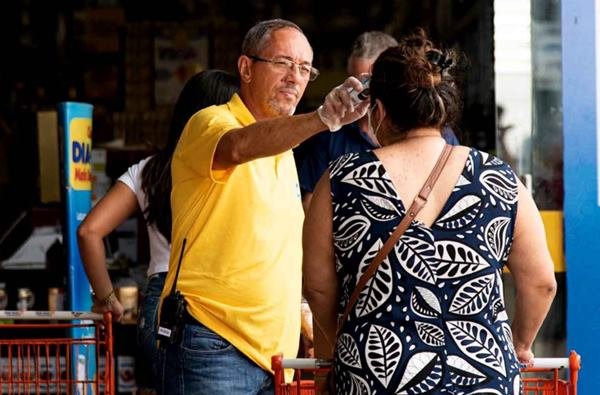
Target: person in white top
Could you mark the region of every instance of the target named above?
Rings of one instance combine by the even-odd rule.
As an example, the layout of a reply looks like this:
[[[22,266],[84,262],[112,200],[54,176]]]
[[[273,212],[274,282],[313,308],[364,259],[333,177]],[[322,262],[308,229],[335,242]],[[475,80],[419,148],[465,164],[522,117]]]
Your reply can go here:
[[[163,233],[157,227],[155,223],[151,224],[147,223],[147,227],[150,256],[150,260],[147,275],[150,280],[156,275],[167,272],[170,253],[170,244]],[[145,190],[143,186],[143,176],[145,167],[154,156],[144,159],[128,168],[126,172],[118,178],[118,182],[122,183],[132,191],[127,194],[133,192],[137,201],[138,206],[145,215],[148,210],[148,201]]]
[[[128,169],[108,192],[89,213],[78,229],[78,243],[85,270],[93,290],[94,304],[92,310],[99,313],[108,311],[112,312],[115,320],[119,322],[123,313],[123,307],[115,294],[107,268],[103,239],[124,221],[139,210],[144,214],[149,238],[150,260],[147,274],[148,280],[138,317],[137,341],[143,360],[148,361],[152,370],[152,379],[157,377],[154,364],[157,358],[156,337],[156,315],[158,302],[163,288],[170,255],[171,221],[170,193],[171,189],[171,174],[170,170],[171,158],[185,124],[194,113],[208,106],[226,103],[239,88],[238,78],[221,70],[207,70],[194,75],[185,85],[175,105],[165,149],[152,156],[146,158]],[[155,383],[147,383],[151,385],[155,390]]]

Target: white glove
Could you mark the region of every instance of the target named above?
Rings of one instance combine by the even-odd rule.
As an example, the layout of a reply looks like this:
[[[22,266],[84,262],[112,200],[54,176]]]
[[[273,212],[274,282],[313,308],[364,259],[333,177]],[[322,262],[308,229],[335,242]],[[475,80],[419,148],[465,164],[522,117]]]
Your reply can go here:
[[[332,133],[339,130],[341,126],[355,121],[363,117],[368,109],[369,101],[367,100],[358,103],[351,97],[350,92],[354,90],[360,92],[363,87],[359,80],[354,77],[349,77],[344,83],[332,89],[326,97],[323,104],[317,110],[320,119]]]

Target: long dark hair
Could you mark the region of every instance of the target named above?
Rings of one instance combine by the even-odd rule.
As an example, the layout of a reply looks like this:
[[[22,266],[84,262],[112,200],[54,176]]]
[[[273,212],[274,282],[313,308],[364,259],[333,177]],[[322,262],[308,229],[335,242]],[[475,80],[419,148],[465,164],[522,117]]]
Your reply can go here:
[[[171,238],[171,214],[170,195],[172,183],[170,167],[172,156],[184,127],[191,116],[205,107],[226,103],[239,89],[239,81],[237,77],[224,71],[218,70],[205,70],[195,75],[188,80],[178,98],[174,108],[167,140],[166,147],[151,158],[147,163],[142,172],[142,189],[146,195],[148,205],[143,214],[148,225],[154,224],[161,234],[170,242]]]

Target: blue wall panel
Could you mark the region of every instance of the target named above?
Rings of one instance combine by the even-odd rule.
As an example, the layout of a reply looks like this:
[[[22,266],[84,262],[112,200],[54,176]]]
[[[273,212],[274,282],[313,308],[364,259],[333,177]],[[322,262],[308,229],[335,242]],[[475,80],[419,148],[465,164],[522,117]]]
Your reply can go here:
[[[564,138],[564,177],[565,197],[564,210],[565,232],[565,250],[567,270],[567,347],[581,353],[583,367],[580,384],[580,394],[599,394],[597,375],[600,369],[600,210],[598,206],[596,110],[596,71],[595,0],[562,0],[563,102]]]

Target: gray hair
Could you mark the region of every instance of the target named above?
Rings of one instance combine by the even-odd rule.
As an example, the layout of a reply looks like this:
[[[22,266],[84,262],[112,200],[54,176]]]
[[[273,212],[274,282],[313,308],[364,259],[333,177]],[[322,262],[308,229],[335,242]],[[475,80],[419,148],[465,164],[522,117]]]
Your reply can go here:
[[[390,47],[397,46],[398,44],[397,40],[390,35],[381,31],[369,31],[363,33],[357,37],[353,44],[351,54],[348,59],[356,58],[375,59],[385,50]]]
[[[262,51],[269,40],[273,32],[285,28],[291,28],[303,33],[302,29],[297,25],[290,21],[282,19],[273,19],[262,21],[254,25],[247,33],[243,41],[242,48],[242,55],[256,55]]]

